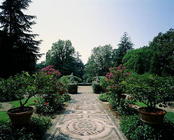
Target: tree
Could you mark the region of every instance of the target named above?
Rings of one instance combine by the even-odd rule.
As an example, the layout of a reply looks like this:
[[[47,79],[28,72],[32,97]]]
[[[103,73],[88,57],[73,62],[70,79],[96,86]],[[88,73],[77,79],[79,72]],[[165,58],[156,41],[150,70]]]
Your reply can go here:
[[[92,77],[99,76],[99,75],[102,76],[106,74],[109,70],[109,69],[112,65],[113,64],[113,60],[112,56],[113,50],[111,45],[106,45],[102,46],[96,47],[92,50],[92,54],[88,60],[88,61],[85,67],[85,79],[89,79],[90,82],[92,79]]]
[[[124,56],[123,61],[124,65],[129,69],[134,71],[140,74],[146,73],[147,72],[159,75],[160,76],[174,76],[174,29],[171,29],[165,33],[160,33],[150,42],[148,46],[134,50],[130,51]]]
[[[149,44],[149,48],[152,49],[153,53],[152,57],[151,62],[150,72],[153,73],[160,75],[174,75],[174,29],[171,29],[165,33],[160,33],[155,37],[154,37],[153,41]]]
[[[124,56],[127,52],[128,51],[132,49],[133,49],[133,44],[130,40],[130,38],[129,38],[127,33],[126,32],[123,34],[123,38],[122,36],[120,43],[118,45],[118,49],[115,49],[113,54],[114,62],[115,60],[115,65],[118,66],[121,64],[122,64],[122,60]]]
[[[127,52],[123,58],[122,63],[123,61],[124,66],[126,66],[126,68],[135,72],[139,74],[143,74],[144,73],[149,72],[150,68],[151,60],[153,53],[153,52],[149,47],[145,46],[145,47],[133,50]]]
[[[81,60],[80,61],[80,57],[79,53],[76,53],[74,47],[73,48],[72,44],[70,40],[63,41],[65,40],[60,40],[54,43],[53,44],[51,50],[48,51],[46,55],[46,65],[54,65],[54,67],[60,71],[63,75],[68,75],[72,73],[77,76],[82,77],[83,73],[83,68],[84,66]]]
[[[23,10],[27,10],[28,7],[31,2],[31,0],[5,0],[0,7],[1,11],[0,12],[0,22],[1,26],[0,29],[6,33],[10,43],[9,48],[5,51],[9,52],[4,52],[11,56],[11,60],[10,58],[9,63],[10,64],[14,67],[10,67],[12,68],[14,73],[19,72],[23,70],[29,71],[33,71],[35,69],[35,65],[36,61],[40,55],[39,54],[39,50],[38,46],[41,42],[39,41],[34,40],[37,35],[38,34],[32,34],[31,27],[31,26],[36,23],[32,20],[36,17],[35,16],[27,15],[23,13]],[[7,46],[6,43],[5,46]]]

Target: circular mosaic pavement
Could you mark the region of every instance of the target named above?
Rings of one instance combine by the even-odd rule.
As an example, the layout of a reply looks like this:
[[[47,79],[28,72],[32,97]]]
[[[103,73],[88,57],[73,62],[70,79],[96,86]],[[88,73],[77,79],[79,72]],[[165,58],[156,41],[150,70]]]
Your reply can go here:
[[[63,126],[62,128],[61,126],[61,131],[65,134],[70,134],[71,136],[78,137],[84,137],[89,136],[91,137],[99,135],[98,136],[105,134],[104,135],[109,133],[111,130],[105,127],[106,126],[104,122],[100,120],[92,119],[87,119],[83,118],[85,119],[74,119],[65,123]]]
[[[100,122],[87,119],[83,119],[79,120],[75,120],[69,123],[67,126],[68,131],[70,131],[70,132],[81,136],[85,136],[97,134],[102,133],[100,132],[104,131],[104,125]]]

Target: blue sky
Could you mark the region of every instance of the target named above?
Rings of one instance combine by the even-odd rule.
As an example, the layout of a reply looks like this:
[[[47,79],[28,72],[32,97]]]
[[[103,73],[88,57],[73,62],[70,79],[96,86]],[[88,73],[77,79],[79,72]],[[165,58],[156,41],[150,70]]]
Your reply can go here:
[[[81,55],[81,59],[86,63],[89,56],[90,56],[92,48],[100,45],[111,44],[113,48],[117,48],[117,44],[119,43],[120,39],[124,32],[127,32],[131,38],[132,42],[135,44],[133,48],[138,48],[148,44],[159,32],[164,32],[171,28],[174,28],[174,1],[172,0],[33,0],[33,3],[31,4],[27,13],[32,14],[37,16],[36,20],[37,24],[33,26],[33,32],[40,34],[39,39],[44,40],[40,46],[40,51],[45,54],[49,48],[50,49],[53,43],[61,39],[67,40],[67,39],[71,40],[73,45],[77,51],[79,51]],[[45,59],[44,55],[40,60],[41,61]]]

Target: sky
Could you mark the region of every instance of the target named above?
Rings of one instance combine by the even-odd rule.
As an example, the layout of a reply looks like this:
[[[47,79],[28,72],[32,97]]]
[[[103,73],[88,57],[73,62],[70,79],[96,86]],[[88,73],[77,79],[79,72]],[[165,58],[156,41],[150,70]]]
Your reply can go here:
[[[39,34],[39,39],[43,40],[40,46],[40,53],[46,53],[52,46],[52,44],[60,39],[65,40],[71,40],[74,48],[81,54],[81,59],[85,64],[91,54],[92,49],[101,45],[111,44],[115,50],[118,46],[120,39],[124,32],[127,32],[131,39],[134,44],[134,48],[138,48],[148,44],[159,32],[165,32],[169,29],[174,27],[174,0],[33,0],[28,10],[25,12],[38,17],[35,20],[37,24],[32,27],[33,32]],[[38,62],[45,61],[45,55],[43,55]]]

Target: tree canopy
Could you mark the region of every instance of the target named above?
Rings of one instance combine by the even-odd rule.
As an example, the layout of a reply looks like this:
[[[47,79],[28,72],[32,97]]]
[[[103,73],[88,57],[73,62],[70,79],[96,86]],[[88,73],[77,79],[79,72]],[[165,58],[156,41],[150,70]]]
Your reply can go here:
[[[122,64],[122,60],[124,56],[127,52],[128,51],[132,49],[133,49],[133,44],[130,39],[130,38],[126,32],[125,32],[122,37],[120,43],[118,45],[118,49],[114,49],[113,56],[114,62],[115,60],[115,65],[118,66],[121,64]]]
[[[103,46],[95,47],[92,51],[92,53],[85,67],[85,73],[84,77],[90,81],[93,80],[90,78],[101,75],[105,75],[108,71],[109,69],[113,64],[113,57],[112,59],[113,54],[113,50],[111,45],[105,45]]]
[[[124,56],[123,61],[124,65],[129,69],[134,71],[140,74],[147,72],[155,74],[162,76],[173,76],[174,74],[174,30],[172,29],[171,29],[165,33],[160,33],[150,42],[148,46],[134,50],[133,50],[129,52]]]
[[[31,0],[4,0],[1,5],[0,8],[0,27],[1,31],[5,33],[6,34],[5,39],[3,35],[1,38],[6,40],[8,37],[8,43],[3,44],[5,49],[2,49],[2,46],[1,49],[1,53],[5,55],[1,55],[0,63],[3,64],[1,60],[8,60],[8,61],[6,65],[2,66],[8,68],[7,64],[11,66],[11,67],[7,69],[12,69],[13,70],[9,73],[16,73],[24,70],[27,71],[32,71],[35,69],[35,65],[36,61],[40,55],[38,51],[39,51],[38,45],[40,44],[40,41],[36,41],[35,38],[38,34],[32,34],[31,27],[31,26],[36,23],[32,20],[36,17],[30,15],[24,14],[23,10],[27,10],[28,7],[31,2]]]
[[[75,50],[70,40],[60,40],[54,43],[53,42],[52,48],[47,52],[46,57],[46,65],[54,65],[54,67],[60,71],[63,75],[68,75],[72,73],[77,76],[82,77],[83,73],[83,70],[84,66],[80,58],[80,56],[78,52],[75,52]]]

